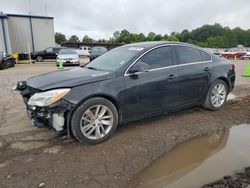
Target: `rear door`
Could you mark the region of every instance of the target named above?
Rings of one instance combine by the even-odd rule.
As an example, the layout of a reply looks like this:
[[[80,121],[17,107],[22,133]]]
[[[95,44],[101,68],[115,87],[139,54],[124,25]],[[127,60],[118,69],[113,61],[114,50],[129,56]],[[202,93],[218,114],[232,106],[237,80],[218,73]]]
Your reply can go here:
[[[129,69],[125,77],[126,99],[126,117],[123,118],[128,118],[150,114],[175,106],[179,103],[179,94],[178,77],[179,73],[178,66],[175,66],[175,57],[172,46],[166,46],[164,47],[160,47],[149,52],[142,57],[134,64],[131,68],[136,65],[136,63],[142,63],[147,64],[151,69],[147,72],[143,72],[136,74],[130,74]]]
[[[197,49],[193,47],[176,45],[175,48],[177,56],[177,61],[179,65],[180,71],[180,87],[181,103],[184,104],[195,103],[202,99],[207,92],[210,76],[210,70],[212,66],[211,56],[207,53],[201,50],[202,49]]]

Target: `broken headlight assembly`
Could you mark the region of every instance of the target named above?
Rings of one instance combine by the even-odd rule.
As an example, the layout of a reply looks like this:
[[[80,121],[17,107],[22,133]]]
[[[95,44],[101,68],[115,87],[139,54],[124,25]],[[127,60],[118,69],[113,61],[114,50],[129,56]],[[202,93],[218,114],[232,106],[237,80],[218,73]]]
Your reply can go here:
[[[58,89],[46,91],[47,92],[36,93],[32,96],[31,97],[28,101],[28,105],[33,106],[43,107],[48,106],[58,101],[59,100],[69,92],[70,90],[69,88],[65,88],[63,89]]]

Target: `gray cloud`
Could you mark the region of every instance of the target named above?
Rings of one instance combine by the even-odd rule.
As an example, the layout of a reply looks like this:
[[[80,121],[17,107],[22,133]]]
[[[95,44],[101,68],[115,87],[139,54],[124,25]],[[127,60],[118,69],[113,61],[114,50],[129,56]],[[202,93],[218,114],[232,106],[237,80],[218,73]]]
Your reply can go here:
[[[7,13],[13,13],[28,14],[31,8],[32,15],[45,15],[46,4],[48,16],[55,16],[55,31],[63,32],[69,36],[76,33],[80,38],[87,34],[94,38],[108,38],[117,30],[121,30],[125,28],[132,32],[142,32],[146,34],[151,31],[163,34],[186,29],[190,30],[205,24],[221,23],[221,24],[232,28],[238,26],[245,29],[250,28],[250,7],[249,0],[190,0],[186,1],[182,0],[83,0],[52,0],[4,0],[0,0],[0,11]],[[28,5],[31,1],[31,6]]]

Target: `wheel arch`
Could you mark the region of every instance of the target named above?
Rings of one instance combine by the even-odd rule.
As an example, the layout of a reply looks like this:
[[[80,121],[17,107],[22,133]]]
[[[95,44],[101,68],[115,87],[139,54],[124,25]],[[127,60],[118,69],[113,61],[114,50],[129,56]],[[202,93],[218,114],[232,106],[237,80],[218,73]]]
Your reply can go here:
[[[95,95],[91,95],[86,97],[80,101],[78,103],[75,107],[70,118],[72,118],[72,116],[75,110],[85,102],[90,99],[95,98],[103,98],[110,101],[115,107],[118,113],[118,121],[120,124],[122,117],[122,112],[120,103],[112,96],[105,94],[93,94]]]
[[[231,85],[229,81],[226,77],[219,77],[217,78],[213,81],[217,80],[221,80],[223,81],[227,84],[228,90],[229,93],[231,90]]]

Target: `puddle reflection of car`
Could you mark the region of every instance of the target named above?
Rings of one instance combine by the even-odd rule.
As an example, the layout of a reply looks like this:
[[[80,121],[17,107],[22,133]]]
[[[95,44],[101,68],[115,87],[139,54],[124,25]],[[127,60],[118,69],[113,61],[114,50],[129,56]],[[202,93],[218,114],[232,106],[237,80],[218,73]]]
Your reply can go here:
[[[130,182],[132,185],[127,187],[141,187],[145,188],[154,187],[168,187],[169,183],[173,182],[188,174],[193,171],[198,167],[205,161],[210,157],[219,152],[225,147],[228,140],[230,129],[223,129],[214,133],[195,138],[187,142],[181,144],[165,155],[155,161],[147,168],[139,174],[137,175],[135,179]],[[136,186],[132,184],[137,184],[138,181],[142,183],[142,186]]]
[[[78,66],[80,65],[80,61],[78,53],[77,54],[76,50],[72,49],[64,48],[66,49],[61,49],[58,54],[57,59],[57,65],[58,67],[61,61],[65,67],[66,64],[67,65],[78,65]]]
[[[95,144],[103,142],[111,137],[119,124],[125,123],[141,119],[150,117],[171,111],[201,105],[210,110],[219,110],[224,104],[229,93],[233,90],[235,79],[235,73],[234,66],[227,61],[196,46],[183,43],[169,42],[147,42],[126,45],[116,48],[108,52],[97,58],[85,66],[68,70],[49,73],[33,77],[25,81],[18,82],[17,87],[26,102],[27,108],[34,126],[40,127],[45,126],[53,127],[57,131],[66,131],[73,134],[80,142]]]
[[[5,69],[9,67],[14,67],[16,62],[14,58],[11,57],[13,56],[5,54],[4,52],[0,52],[0,69]]]
[[[104,47],[93,47],[90,54],[90,61],[92,61],[103,54],[107,52],[107,49]]]

